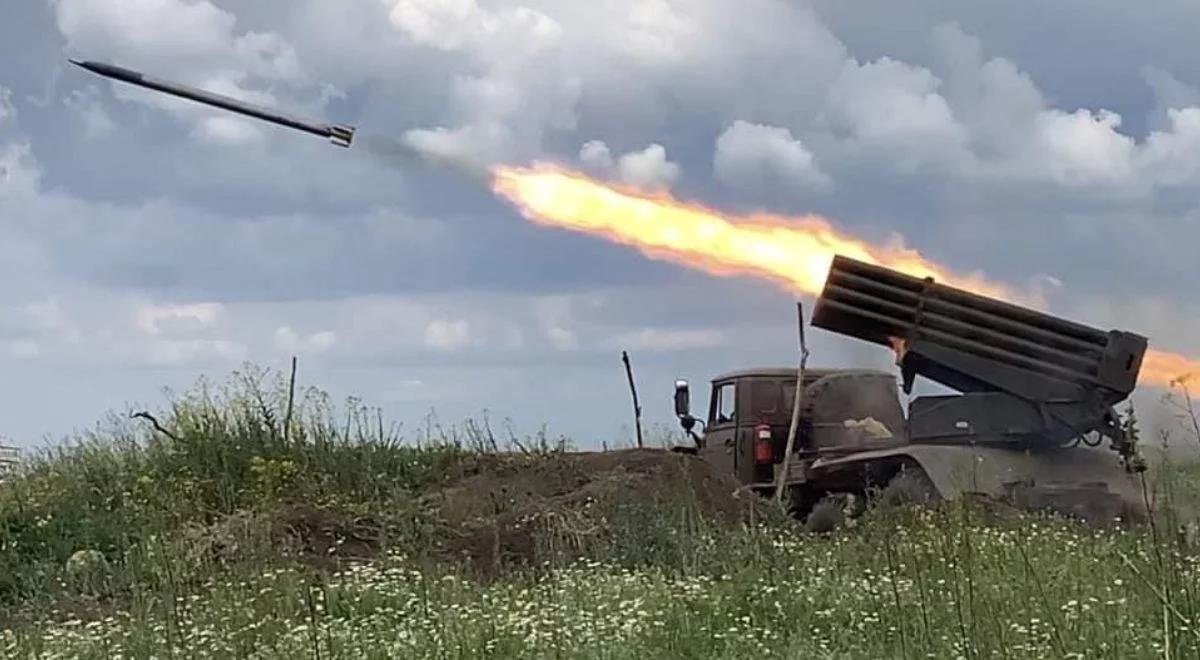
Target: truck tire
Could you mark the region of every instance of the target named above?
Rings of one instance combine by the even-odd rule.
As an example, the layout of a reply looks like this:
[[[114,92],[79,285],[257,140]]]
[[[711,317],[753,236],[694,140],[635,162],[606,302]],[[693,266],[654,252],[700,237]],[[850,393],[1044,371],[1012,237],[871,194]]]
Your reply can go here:
[[[891,506],[922,505],[941,499],[936,487],[920,467],[904,465],[899,472],[890,479],[886,487],[881,491],[876,500],[877,504],[884,507]]]
[[[861,498],[851,493],[829,493],[816,502],[804,520],[804,528],[806,532],[817,533],[829,533],[845,525],[847,519],[854,518],[863,513],[865,507]]]

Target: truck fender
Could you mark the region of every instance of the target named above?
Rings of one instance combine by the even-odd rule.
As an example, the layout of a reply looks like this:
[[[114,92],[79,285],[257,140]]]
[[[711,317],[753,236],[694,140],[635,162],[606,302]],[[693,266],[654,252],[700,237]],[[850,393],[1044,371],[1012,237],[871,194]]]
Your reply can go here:
[[[1036,509],[1039,502],[1068,501],[1071,509],[1085,508],[1111,510],[1128,519],[1143,518],[1145,509],[1137,479],[1123,469],[1114,453],[1101,449],[1067,448],[1035,451],[964,445],[906,445],[881,450],[858,452],[849,456],[816,459],[810,469],[815,470],[893,459],[908,459],[920,466],[941,496],[948,499],[968,494],[981,494],[996,498],[1028,503]]]

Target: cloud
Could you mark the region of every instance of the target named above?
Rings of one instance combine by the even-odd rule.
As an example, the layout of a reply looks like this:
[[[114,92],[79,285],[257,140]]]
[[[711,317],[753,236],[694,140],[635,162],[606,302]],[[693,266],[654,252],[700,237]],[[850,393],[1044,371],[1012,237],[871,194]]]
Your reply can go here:
[[[644,189],[659,189],[668,188],[680,180],[682,174],[679,165],[667,159],[665,148],[659,144],[651,144],[642,150],[624,154],[618,160],[616,166],[620,180],[626,184]]]
[[[614,349],[623,348],[652,352],[667,352],[712,348],[723,345],[725,339],[723,333],[717,330],[705,329],[698,330],[686,329],[673,329],[643,328],[638,330],[617,335],[607,343]]]
[[[16,118],[16,110],[11,101],[11,91],[0,85],[0,127]]]
[[[233,67],[261,77],[282,80],[295,80],[303,77],[295,50],[276,33],[249,31],[238,32],[236,16],[206,0],[125,0],[115,3],[105,0],[56,0],[52,3],[58,27],[70,50],[94,58],[115,58],[131,66],[157,62],[160,66],[192,74],[209,73]]]
[[[189,339],[185,340],[153,340],[144,350],[144,358],[149,364],[157,366],[184,366],[188,365],[222,363],[228,365],[233,365],[248,359],[249,353],[246,346],[233,341],[222,339]]]
[[[653,143],[640,150],[631,151],[623,154],[614,160],[611,150],[606,143],[600,140],[591,140],[583,144],[577,156],[584,170],[594,175],[640,189],[652,191],[667,189],[682,179],[682,167],[668,159],[665,147],[661,144]]]
[[[511,42],[523,41],[538,44],[556,41],[561,35],[561,28],[557,22],[545,14],[528,7],[521,6],[492,11],[481,8],[475,0],[401,0],[393,5],[389,15],[390,21],[410,38],[420,44],[448,51],[456,51],[477,45],[483,40],[495,38]]]
[[[36,195],[41,181],[41,170],[33,156],[30,144],[26,142],[11,142],[6,144],[0,144],[0,202],[10,199],[29,198]]]
[[[927,69],[885,57],[863,64],[851,60],[846,62],[830,88],[823,120],[850,148],[861,153],[859,157],[875,159],[884,166],[906,174],[928,167],[943,171],[957,167],[961,159],[967,155],[967,130],[959,122],[949,104],[939,92],[940,81]]]
[[[1140,70],[1143,77],[1154,90],[1158,105],[1153,115],[1157,128],[1141,140],[1122,131],[1124,118],[1113,110],[1080,108],[1069,110],[1050,106],[1031,78],[1013,62],[1002,57],[984,58],[981,41],[953,24],[942,24],[931,30],[931,43],[946,80],[940,81],[954,115],[967,130],[971,152],[967,167],[960,168],[958,175],[981,183],[1005,185],[1012,191],[1014,183],[1055,187],[1062,195],[1081,194],[1119,199],[1146,199],[1157,188],[1174,186],[1195,176],[1197,161],[1189,156],[1198,138],[1190,104],[1200,101],[1200,96],[1165,72],[1152,68]]]
[[[99,89],[96,85],[79,90],[72,90],[65,100],[64,103],[75,112],[78,119],[84,127],[85,134],[92,138],[99,138],[108,136],[117,126],[108,111],[104,108]]]
[[[727,185],[754,192],[762,192],[767,186],[794,187],[823,191],[832,187],[832,179],[818,167],[811,152],[788,129],[736,120],[717,139],[713,162],[714,173],[719,180]]]
[[[1103,111],[1093,113],[1083,108],[1072,113],[1049,111],[1039,113],[1035,147],[1039,156],[1043,158],[1044,166],[1056,182],[1069,186],[1123,183],[1133,175],[1134,140],[1117,132],[1122,119],[1115,112]]]
[[[1149,125],[1152,130],[1161,130],[1169,126],[1171,122],[1170,111],[1200,106],[1200,89],[1182,82],[1168,71],[1155,66],[1143,66],[1140,71],[1141,76],[1154,93],[1155,105],[1150,114]]]
[[[225,307],[218,303],[196,303],[180,305],[144,305],[137,312],[137,325],[147,336],[188,336],[207,330],[223,319],[226,313]]]
[[[276,32],[238,31],[236,16],[206,0],[123,0],[116,4],[103,0],[56,0],[52,3],[58,28],[74,56],[111,62],[256,103],[270,105],[278,103],[277,94],[267,92],[264,80],[297,88],[307,81],[294,48]],[[195,137],[237,144],[256,138],[261,127],[241,118],[236,119],[201,105],[113,82],[114,93],[121,99],[151,105],[197,125]],[[104,126],[104,111],[92,102],[83,102],[84,116],[93,131]]]
[[[579,153],[579,158],[584,167],[590,171],[601,174],[609,174],[613,169],[615,164],[609,147],[602,140],[592,140],[583,144]]]
[[[415,44],[467,57],[477,72],[458,74],[452,78],[452,117],[457,123],[408,130],[405,141],[423,152],[479,167],[530,156],[537,151],[546,129],[573,128],[580,87],[578,77],[561,67],[563,27],[550,15],[525,6],[508,7],[495,10],[484,9],[473,0],[438,2],[431,0],[401,0],[391,5],[389,22]]]
[[[451,320],[435,319],[428,324],[425,330],[425,345],[431,348],[444,351],[456,351],[473,344],[476,340],[473,335],[470,323],[462,319]]]
[[[1169,125],[1167,129],[1153,132],[1147,137],[1135,160],[1135,166],[1161,187],[1194,186],[1200,181],[1200,107],[1188,107],[1180,109],[1172,108],[1167,111]]]
[[[289,326],[281,326],[274,332],[274,344],[277,349],[284,352],[294,354],[319,354],[327,351],[337,343],[337,333],[330,331],[320,331],[305,336],[301,336]]]
[[[679,63],[685,56],[688,41],[701,36],[701,27],[693,17],[679,14],[668,0],[642,0],[632,4],[628,11],[624,33],[619,43],[621,49],[639,61],[658,63]]]

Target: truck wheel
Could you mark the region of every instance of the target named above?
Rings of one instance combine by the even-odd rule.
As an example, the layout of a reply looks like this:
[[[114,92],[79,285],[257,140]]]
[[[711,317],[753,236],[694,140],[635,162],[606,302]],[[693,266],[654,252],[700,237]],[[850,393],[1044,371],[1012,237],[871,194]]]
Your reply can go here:
[[[906,466],[889,481],[887,485],[880,493],[877,500],[879,505],[884,506],[922,505],[940,499],[936,488],[928,477],[920,468]]]
[[[829,533],[844,525],[847,518],[854,518],[860,513],[859,498],[850,493],[831,493],[821,498],[811,509],[804,521],[804,528],[806,532],[819,533]]]

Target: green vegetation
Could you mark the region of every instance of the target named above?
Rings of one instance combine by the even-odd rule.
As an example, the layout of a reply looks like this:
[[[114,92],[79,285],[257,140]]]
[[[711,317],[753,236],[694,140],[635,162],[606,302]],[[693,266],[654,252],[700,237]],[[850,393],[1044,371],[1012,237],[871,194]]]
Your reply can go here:
[[[1169,516],[1141,529],[1108,532],[964,501],[919,509],[875,509],[832,535],[808,535],[761,503],[732,496],[729,483],[692,458],[651,450],[575,454],[566,443],[546,437],[498,439],[486,422],[424,432],[410,442],[357,402],[338,412],[319,391],[300,391],[290,407],[287,383],[278,375],[249,371],[220,388],[202,384],[157,416],[165,434],[142,419],[112,418],[105,429],[37,459],[19,476],[0,484],[0,652],[6,657],[534,658],[989,657],[1193,657],[1200,653],[1200,556],[1192,528]],[[1163,504],[1191,502],[1193,466],[1164,464],[1153,496]]]

